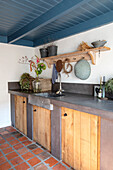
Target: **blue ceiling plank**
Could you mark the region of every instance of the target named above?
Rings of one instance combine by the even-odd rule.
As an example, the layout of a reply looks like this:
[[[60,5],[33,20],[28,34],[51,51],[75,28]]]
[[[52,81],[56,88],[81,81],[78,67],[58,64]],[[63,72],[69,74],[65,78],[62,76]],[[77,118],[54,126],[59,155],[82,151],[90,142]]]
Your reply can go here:
[[[1,36],[0,34],[0,43],[7,43],[7,36]]]
[[[8,0],[4,0],[6,1],[2,1],[2,3],[5,3],[7,7],[11,7],[14,12],[14,8],[16,13],[18,10],[20,12],[21,10],[21,13],[25,13],[23,14],[29,13],[30,7],[29,6],[25,8],[25,5],[23,9],[23,7],[22,3],[21,5],[17,3],[16,4],[16,0],[15,3],[10,0],[10,4]],[[32,14],[35,16],[37,15]]]
[[[33,47],[33,41],[21,39],[16,41],[12,44],[24,46]]]
[[[53,41],[63,38],[79,33],[95,28],[109,23],[113,22],[113,11],[111,11],[107,13],[91,19],[87,21],[84,22],[72,27],[66,29],[55,33],[41,39],[38,39],[34,41],[34,47],[44,44],[45,42],[46,41],[47,44],[47,41],[46,40],[51,39]]]
[[[15,6],[19,5],[20,7],[19,9],[21,8],[21,9],[24,9],[24,10],[26,9],[26,12],[28,12],[31,11],[31,13],[35,14],[36,13],[36,16],[37,16],[37,13],[38,15],[41,15],[41,12],[38,11],[29,5],[25,5],[25,1],[23,2],[23,0],[22,0],[22,3],[21,0],[18,1],[12,0],[15,3]],[[31,10],[32,10],[32,11]]]
[[[48,9],[43,6],[39,6],[41,5],[35,3],[30,0],[26,0],[26,1],[35,6],[37,10],[41,12],[46,12],[44,11]]]
[[[66,0],[64,1],[63,1],[50,10],[39,17],[30,23],[28,24],[24,27],[8,37],[8,43],[12,43],[17,40],[22,38],[28,34],[46,25],[64,15],[65,15],[72,10],[77,8],[83,4],[90,1],[91,0]]]
[[[32,19],[33,19],[35,18],[28,13],[23,13],[17,10],[10,10],[10,6],[8,9],[8,7],[6,8],[5,6],[5,8],[0,5],[2,8],[0,8],[0,13],[3,15],[8,16],[6,15],[13,17],[18,18],[26,16]]]

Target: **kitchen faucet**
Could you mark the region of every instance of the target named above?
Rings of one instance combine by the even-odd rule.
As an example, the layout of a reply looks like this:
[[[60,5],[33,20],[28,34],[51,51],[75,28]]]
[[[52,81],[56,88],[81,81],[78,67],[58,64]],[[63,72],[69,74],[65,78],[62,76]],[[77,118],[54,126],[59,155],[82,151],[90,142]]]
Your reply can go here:
[[[63,94],[61,93],[65,90],[62,90],[61,77],[60,71],[58,75],[59,77],[59,84],[60,82],[59,90],[55,93],[61,95]]]

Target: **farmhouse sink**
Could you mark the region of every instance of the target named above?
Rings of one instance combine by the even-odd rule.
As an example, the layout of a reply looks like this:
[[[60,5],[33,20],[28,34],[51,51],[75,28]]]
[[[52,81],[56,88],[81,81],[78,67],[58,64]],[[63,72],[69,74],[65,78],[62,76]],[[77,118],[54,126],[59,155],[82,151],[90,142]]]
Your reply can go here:
[[[55,97],[66,96],[64,94],[60,94],[52,93],[38,93],[34,95],[37,95],[35,96],[48,97]]]

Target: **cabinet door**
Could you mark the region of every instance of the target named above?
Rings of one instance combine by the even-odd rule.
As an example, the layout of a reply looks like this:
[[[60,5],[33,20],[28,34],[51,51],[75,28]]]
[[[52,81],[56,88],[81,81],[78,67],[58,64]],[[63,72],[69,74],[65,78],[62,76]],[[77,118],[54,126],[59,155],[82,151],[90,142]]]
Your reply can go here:
[[[100,168],[100,164],[99,166],[100,160],[100,153],[99,149],[100,147],[100,117],[86,113],[77,111],[75,110],[64,108],[62,108],[62,160],[77,170],[99,170]]]
[[[73,113],[74,111],[70,109],[66,108],[62,108],[62,160],[73,167],[74,167],[74,121],[73,117],[74,115]]]
[[[26,135],[27,135],[27,115],[26,102],[26,98],[21,96],[15,96],[15,127],[20,130],[20,131]]]
[[[33,106],[33,139],[44,147],[48,150],[50,151],[51,149],[51,111],[44,108],[42,108],[37,106]]]

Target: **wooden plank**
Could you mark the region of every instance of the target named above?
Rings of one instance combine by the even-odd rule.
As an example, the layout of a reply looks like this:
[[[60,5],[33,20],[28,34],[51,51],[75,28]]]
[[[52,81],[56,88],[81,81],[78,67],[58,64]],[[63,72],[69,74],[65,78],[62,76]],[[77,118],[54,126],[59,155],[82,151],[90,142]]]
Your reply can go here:
[[[97,144],[98,142],[97,149],[97,155],[98,153],[97,158],[97,170],[100,170],[100,145],[101,131],[101,118],[102,117],[98,116],[98,125],[97,123],[98,127],[97,138]]]
[[[89,142],[90,142],[90,114],[82,112],[81,113],[81,139],[86,141]]]
[[[45,137],[44,135],[45,140],[43,141],[45,141],[45,145],[48,150],[51,151],[51,111],[46,109],[43,110],[45,114],[45,122],[44,120],[45,124]]]
[[[74,167],[74,119],[73,115],[74,117],[73,111],[72,109],[64,108],[62,108],[62,160],[71,166]],[[65,112],[67,115],[68,116],[64,116]],[[65,123],[65,127],[64,125]]]
[[[39,108],[37,106],[33,105],[33,135],[33,140],[37,141],[38,127],[38,113],[35,111],[34,110],[37,110]]]
[[[82,140],[81,141],[81,152],[80,156],[81,160],[80,163],[80,170],[90,170],[90,143],[88,141]]]
[[[49,69],[50,67],[51,69],[51,65],[54,63],[56,63],[56,61],[61,60],[64,62],[66,58],[67,60],[67,57],[70,61],[71,62],[76,62],[83,58],[86,60],[92,60],[92,64],[94,64],[95,66],[96,62],[96,53],[100,51],[107,51],[111,49],[109,47],[105,47],[105,46],[103,47],[94,48],[83,50],[85,51],[77,51],[69,53],[61,54],[56,56],[52,56],[41,59],[42,60],[46,62]]]
[[[74,169],[79,170],[80,170],[80,151],[81,153],[80,146],[80,138],[81,134],[80,129],[81,129],[80,124],[81,126],[81,119],[80,121],[81,117],[81,113],[78,111],[74,111]]]
[[[65,108],[62,107],[61,109],[62,119],[62,124],[61,122],[62,126],[62,135],[61,133],[62,141],[62,148],[61,146],[62,150],[62,160],[64,160],[64,163],[66,161],[65,156],[65,140],[66,142],[65,135],[66,135],[65,132],[65,119],[64,115],[65,111]]]
[[[51,149],[51,111],[37,106],[33,106],[33,110],[37,109],[36,110],[36,111],[33,112],[33,139],[36,141],[48,150],[50,151]]]
[[[56,56],[52,56],[45,58],[44,58],[40,60],[48,59],[49,60],[58,58],[65,57],[76,56],[86,54],[86,53],[91,51],[96,52],[100,51],[98,50],[103,51],[107,51],[111,49],[108,47],[104,47],[106,46],[102,47],[95,48],[89,49],[84,50],[86,51],[77,51],[69,53],[61,54],[60,54]]]
[[[15,95],[15,127],[18,129],[22,132],[23,132],[23,110],[24,112],[23,107],[23,98],[24,97],[20,96]]]
[[[27,134],[27,101],[26,97],[23,97],[23,101],[26,103],[23,103],[23,132],[26,136]]]
[[[91,126],[90,135],[90,158],[91,164],[90,165],[92,170],[92,167],[95,167],[95,170],[97,170],[97,159],[98,153],[97,149],[98,145],[98,116],[92,115],[90,115],[90,128]]]
[[[19,117],[18,113],[19,113],[17,105],[17,96],[15,94],[15,126],[18,130],[19,128]]]

